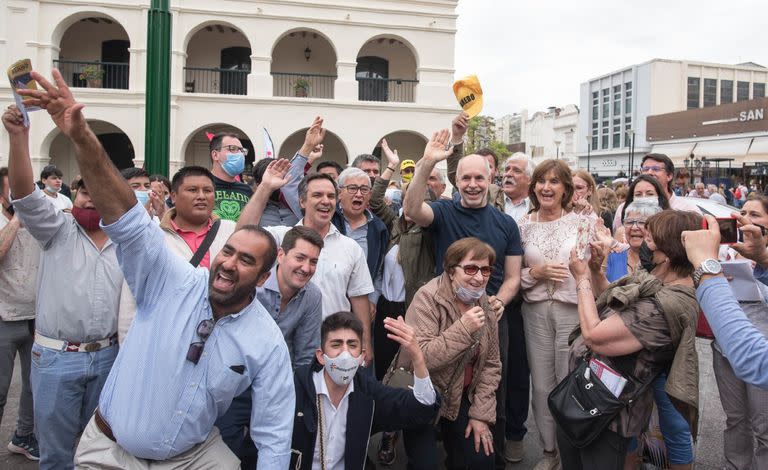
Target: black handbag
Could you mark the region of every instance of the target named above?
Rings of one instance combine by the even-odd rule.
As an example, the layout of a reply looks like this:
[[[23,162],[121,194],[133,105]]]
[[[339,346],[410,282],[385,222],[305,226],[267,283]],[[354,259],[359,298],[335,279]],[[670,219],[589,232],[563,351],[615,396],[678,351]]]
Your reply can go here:
[[[640,396],[655,377],[651,378],[638,389],[629,400],[624,401],[615,396],[589,368],[589,359],[583,359],[577,368],[573,371],[554,388],[548,397],[548,406],[555,421],[564,435],[575,448],[584,448],[594,441],[607,427],[623,408],[631,406],[635,399]],[[585,376],[587,369],[589,374]]]

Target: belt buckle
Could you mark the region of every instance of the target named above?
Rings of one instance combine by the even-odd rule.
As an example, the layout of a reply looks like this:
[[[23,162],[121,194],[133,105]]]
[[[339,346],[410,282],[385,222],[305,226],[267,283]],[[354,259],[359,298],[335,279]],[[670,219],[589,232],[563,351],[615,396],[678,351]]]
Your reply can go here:
[[[101,345],[97,342],[91,342],[93,343],[88,343],[85,347],[85,351],[88,352],[95,352],[101,349]]]

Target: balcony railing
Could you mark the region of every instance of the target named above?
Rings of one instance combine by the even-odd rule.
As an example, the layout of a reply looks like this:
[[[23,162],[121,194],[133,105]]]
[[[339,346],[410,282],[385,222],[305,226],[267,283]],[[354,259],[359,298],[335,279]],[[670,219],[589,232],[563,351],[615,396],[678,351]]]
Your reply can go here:
[[[284,97],[300,97],[334,99],[334,90],[336,75],[311,74],[291,73],[275,73],[270,73],[273,77],[273,96]]]
[[[373,78],[361,78],[359,77],[355,79],[358,81],[359,97],[360,101],[411,102],[415,102],[415,90],[418,80],[395,79]]]
[[[54,67],[58,68],[68,86],[74,87],[102,88],[107,89],[129,89],[129,64],[125,63],[78,61],[62,60],[53,60]],[[85,76],[89,74],[92,78]],[[100,74],[102,78],[98,78]]]
[[[247,95],[247,77],[250,72],[249,70],[235,70],[215,68],[206,68],[184,67],[185,79],[184,91],[188,93],[207,93],[214,94]]]

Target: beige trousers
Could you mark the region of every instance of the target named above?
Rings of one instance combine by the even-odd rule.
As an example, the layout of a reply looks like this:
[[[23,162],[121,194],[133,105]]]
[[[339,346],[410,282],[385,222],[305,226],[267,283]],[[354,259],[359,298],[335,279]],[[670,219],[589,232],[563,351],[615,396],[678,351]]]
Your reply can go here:
[[[137,458],[130,454],[117,444],[105,436],[97,427],[93,416],[83,432],[75,457],[75,467],[79,470],[214,470],[222,469],[229,470],[240,470],[240,461],[230,450],[221,438],[218,430],[215,426],[205,441],[182,453],[168,460],[158,461]]]
[[[556,450],[556,428],[547,403],[548,396],[555,386],[566,377],[569,371],[568,359],[569,355],[568,337],[579,323],[577,306],[556,301],[522,303],[522,313],[529,366],[531,375],[532,410],[539,432],[541,445],[544,451],[551,452]]]

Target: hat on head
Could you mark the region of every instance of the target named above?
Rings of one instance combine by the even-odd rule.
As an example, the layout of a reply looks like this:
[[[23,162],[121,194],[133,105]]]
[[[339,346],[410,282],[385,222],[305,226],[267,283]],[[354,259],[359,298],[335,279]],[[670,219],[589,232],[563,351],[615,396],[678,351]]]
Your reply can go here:
[[[400,165],[400,170],[402,170],[409,167],[415,168],[415,166],[416,166],[414,161],[409,159],[405,159],[407,160],[403,160]]]
[[[453,90],[456,97],[463,110],[468,114],[470,118],[478,115],[481,111],[483,106],[482,89],[476,75],[470,75],[456,81],[453,85]]]

